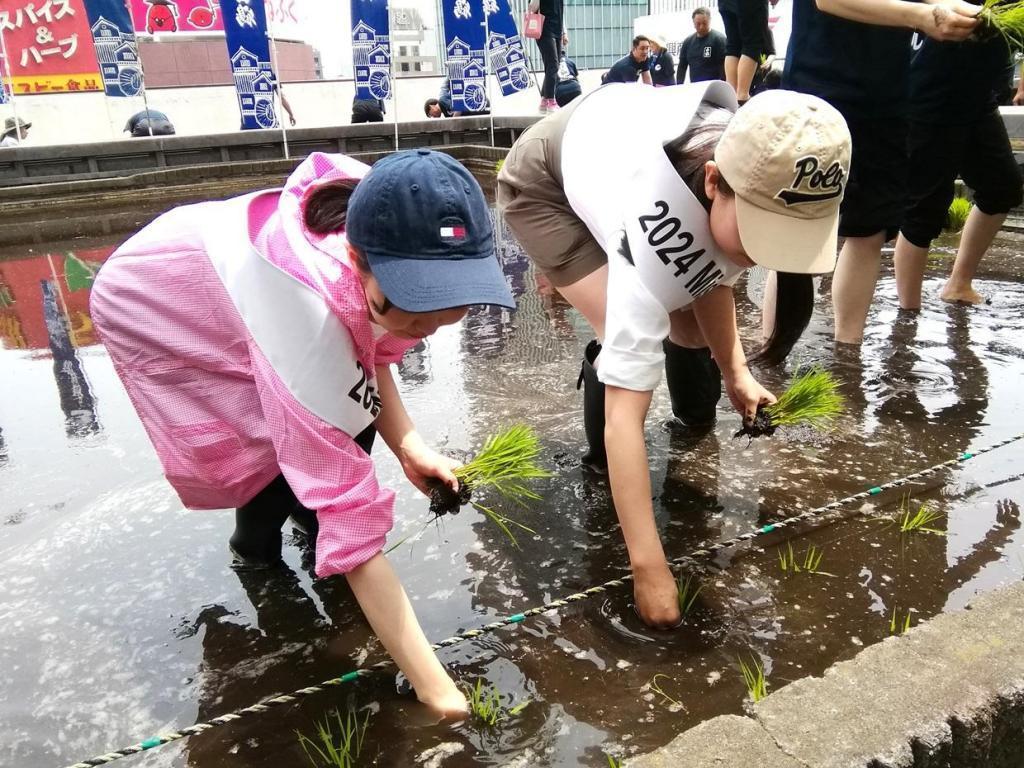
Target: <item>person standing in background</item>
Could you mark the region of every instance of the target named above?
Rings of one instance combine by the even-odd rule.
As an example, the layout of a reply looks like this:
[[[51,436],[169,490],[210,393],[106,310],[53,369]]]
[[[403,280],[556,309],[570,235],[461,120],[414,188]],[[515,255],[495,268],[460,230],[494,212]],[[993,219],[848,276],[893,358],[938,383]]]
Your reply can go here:
[[[1021,175],[998,106],[1006,91],[1010,51],[1001,35],[958,43],[943,43],[915,37],[910,74],[908,207],[895,245],[894,264],[900,307],[904,310],[920,310],[923,280],[929,247],[944,225],[958,174],[973,193],[974,205],[964,227],[951,275],[939,295],[943,301],[976,304],[985,300],[971,285],[981,260],[1009,212],[1024,200]]]
[[[650,35],[651,52],[648,62],[648,66],[653,86],[670,86],[676,84],[675,71],[675,63],[671,54],[667,49],[665,40],[657,35]]]
[[[615,83],[635,83],[639,78],[647,85],[653,84],[648,66],[648,60],[650,53],[650,40],[646,36],[638,35],[632,41],[631,52],[615,63],[602,77],[602,84]]]
[[[556,111],[558,107],[555,97],[555,91],[558,81],[558,68],[562,48],[568,44],[568,36],[564,26],[564,0],[530,0],[529,10],[534,13],[540,12],[545,18],[541,37],[536,41],[544,66],[544,78],[541,89],[541,100],[539,111],[545,113]]]
[[[768,39],[768,0],[721,0],[719,7],[725,26],[727,43],[725,63],[726,79],[736,92],[738,101],[742,106],[750,97],[750,87],[763,54],[767,53],[770,43]]]
[[[976,28],[979,6],[955,0],[935,0],[931,2],[908,2],[904,0],[794,0],[792,29],[783,77],[783,88],[819,96],[837,108],[845,117],[853,139],[853,162],[839,222],[839,235],[845,237],[831,286],[835,320],[835,341],[860,346],[880,267],[882,243],[895,236],[902,222],[907,193],[907,109],[911,30],[915,28],[935,40],[966,40]]]
[[[691,83],[712,80],[726,80],[724,64],[727,44],[725,36],[711,28],[711,11],[703,6],[693,10],[692,19],[695,32],[684,40],[680,48],[678,68],[676,74],[676,82],[680,84],[685,82],[686,74],[689,69]]]

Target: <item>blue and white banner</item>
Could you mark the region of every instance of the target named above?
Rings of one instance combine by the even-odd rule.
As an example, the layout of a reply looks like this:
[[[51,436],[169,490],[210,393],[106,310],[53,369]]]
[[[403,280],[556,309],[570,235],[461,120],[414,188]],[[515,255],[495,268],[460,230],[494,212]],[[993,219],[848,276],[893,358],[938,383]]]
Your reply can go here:
[[[276,79],[272,69],[264,0],[218,0],[222,11],[229,58],[241,113],[241,129],[263,129],[280,127],[274,104],[274,94],[276,87]]]
[[[529,88],[529,75],[527,61],[522,39],[513,15],[509,0],[483,0],[485,10],[488,14],[489,37],[487,43],[487,48],[490,67],[489,72],[497,77],[503,97]]]
[[[367,100],[387,100],[391,98],[391,71],[390,27],[387,0],[351,0],[352,44],[356,98]]]
[[[449,82],[452,100],[452,110],[460,112],[474,112],[484,109],[487,104],[484,55],[485,35],[482,3],[495,4],[493,0],[443,0],[444,18],[446,72]]]
[[[446,53],[446,69],[451,89],[453,110],[463,112],[475,112],[487,107],[485,74],[494,74],[497,78],[503,95],[509,95],[529,87],[529,73],[521,36],[513,16],[509,0],[444,0],[444,22]],[[485,69],[484,53],[486,47],[489,65]],[[488,36],[485,45],[485,29]]]
[[[106,95],[114,97],[138,96],[144,86],[138,46],[130,14],[123,0],[85,0],[85,6]]]

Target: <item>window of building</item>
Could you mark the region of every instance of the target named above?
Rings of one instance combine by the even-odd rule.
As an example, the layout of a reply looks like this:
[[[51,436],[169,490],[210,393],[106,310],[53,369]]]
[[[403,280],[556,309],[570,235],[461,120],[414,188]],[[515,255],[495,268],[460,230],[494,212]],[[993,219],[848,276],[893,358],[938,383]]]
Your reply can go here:
[[[409,64],[408,62],[402,62],[401,65],[401,71],[404,72],[408,72],[410,71]]]

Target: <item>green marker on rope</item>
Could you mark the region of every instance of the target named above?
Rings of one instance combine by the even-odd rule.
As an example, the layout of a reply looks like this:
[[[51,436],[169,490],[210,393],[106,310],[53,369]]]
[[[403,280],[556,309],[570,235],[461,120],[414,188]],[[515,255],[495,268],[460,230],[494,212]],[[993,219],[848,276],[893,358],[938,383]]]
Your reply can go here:
[[[141,742],[140,746],[143,750],[147,750],[161,745],[162,741],[159,737],[154,737]]]
[[[868,493],[871,495],[876,495],[881,493],[883,488],[879,487],[874,487],[870,489],[869,488]]]
[[[511,615],[507,618],[507,622],[512,623],[519,623],[525,621],[526,617],[524,613],[519,613]]]
[[[339,678],[341,682],[345,683],[352,682],[358,679],[360,672],[356,670],[343,675]]]
[[[767,524],[759,529],[759,533],[767,533],[775,530],[776,526],[775,524]]]

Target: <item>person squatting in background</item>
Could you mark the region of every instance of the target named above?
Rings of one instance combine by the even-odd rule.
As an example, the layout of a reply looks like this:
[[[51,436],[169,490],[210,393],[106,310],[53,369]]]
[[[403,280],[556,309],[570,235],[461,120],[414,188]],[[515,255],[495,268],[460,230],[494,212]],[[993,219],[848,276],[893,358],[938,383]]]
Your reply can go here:
[[[377,99],[362,99],[357,96],[353,97],[352,112],[350,122],[351,124],[372,123],[383,122],[385,111],[385,104],[383,100]]]
[[[964,227],[951,275],[939,295],[944,301],[979,304],[984,298],[974,290],[972,282],[980,262],[1010,210],[1022,203],[1022,178],[998,106],[1007,89],[1007,68],[1012,58],[1004,38],[996,33],[986,40],[942,43],[915,35],[910,74],[908,205],[896,244],[894,262],[900,308],[918,310],[921,306],[921,291],[929,247],[944,225],[958,174],[973,193],[974,206]]]
[[[429,647],[399,579],[381,551],[392,524],[394,493],[378,485],[370,452],[377,432],[398,459],[409,481],[425,494],[432,478],[456,489],[455,462],[429,449],[406,413],[389,367],[419,340],[464,317],[473,303],[515,307],[495,255],[488,204],[472,175],[448,155],[425,150],[394,153],[369,167],[346,156],[313,153],[294,170],[284,188],[172,209],[128,240],[102,266],[92,291],[91,316],[162,463],[166,477],[188,509],[237,508],[230,546],[240,566],[281,567],[282,527],[290,516],[315,541],[317,577],[344,574],[368,621],[423,702],[442,712],[463,711],[466,701]]]
[[[584,387],[584,426],[589,448],[582,462],[600,472],[606,466],[634,577],[635,606],[645,623],[663,628],[680,620],[676,588],[655,523],[643,423],[664,368],[675,417],[692,429],[706,428],[714,421],[724,379],[729,400],[746,421],[774,397],[752,377],[738,336],[732,285],[744,269],[755,264],[783,271],[774,335],[757,356],[770,363],[782,361],[807,325],[813,306],[812,274],[831,271],[836,256],[836,221],[850,162],[850,136],[840,113],[818,98],[777,90],[756,97],[738,113],[734,91],[722,81],[657,89],[608,84],[530,127],[511,148],[498,177],[497,197],[506,221],[529,256],[555,287],[585,317],[599,338],[586,348],[580,380]]]
[[[558,71],[558,82],[555,89],[555,99],[559,108],[563,107],[582,94],[582,87],[578,79],[578,69],[574,61],[563,54]]]
[[[27,137],[29,127],[30,129],[33,123],[14,117],[10,117],[5,120],[3,132],[0,135],[0,148],[11,148],[19,146],[23,140]]]
[[[150,108],[137,112],[130,117],[125,125],[124,132],[130,133],[132,137],[141,137],[175,135],[174,127],[167,115],[159,111]]]
[[[750,98],[750,88],[762,56],[772,51],[768,23],[768,0],[720,0],[719,8],[725,26],[727,42],[725,64],[726,81],[734,88],[741,106]]]
[[[699,7],[692,12],[692,21],[695,32],[684,40],[680,49],[676,80],[677,84],[683,84],[689,69],[690,81],[694,83],[711,80],[726,80],[724,63],[726,54],[726,37],[711,27],[711,11],[703,7]]]
[[[648,60],[651,48],[650,41],[645,35],[638,35],[632,39],[631,52],[619,60],[602,76],[602,84],[617,83],[635,83],[638,79],[649,85],[653,83],[648,66]]]
[[[558,68],[562,50],[569,42],[564,23],[564,0],[530,0],[529,10],[534,13],[540,13],[545,17],[541,36],[535,41],[540,52],[544,68],[544,76],[541,87],[541,99],[539,110],[542,114],[559,109],[555,97],[555,91],[558,81]]]
[[[675,62],[667,47],[665,40],[657,35],[648,35],[651,49],[648,66],[653,86],[669,86],[676,84],[675,69]]]
[[[882,244],[896,235],[901,224],[907,197],[907,113],[911,31],[914,27],[935,40],[965,40],[976,29],[978,7],[958,0],[933,0],[929,2],[908,2],[904,0],[794,0],[792,29],[783,77],[782,87],[818,96],[843,113],[853,138],[853,162],[839,224],[839,234],[845,238],[831,285],[836,342],[860,345],[880,268]],[[770,313],[772,288],[767,285],[764,306]]]

